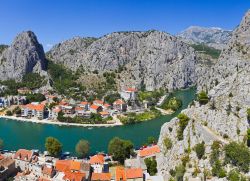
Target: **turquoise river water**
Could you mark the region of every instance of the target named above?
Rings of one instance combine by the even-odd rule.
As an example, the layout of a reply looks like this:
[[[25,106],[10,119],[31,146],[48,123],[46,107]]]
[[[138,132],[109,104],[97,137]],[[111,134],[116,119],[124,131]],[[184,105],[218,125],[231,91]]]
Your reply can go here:
[[[195,95],[195,87],[190,89],[182,90],[174,92],[173,95],[179,98],[183,101],[183,105],[178,111],[171,115],[163,116],[156,119],[145,122],[132,125],[121,126],[117,127],[100,127],[92,128],[74,127],[43,124],[40,124],[10,120],[0,118],[0,138],[4,140],[4,149],[12,150],[16,150],[20,148],[44,150],[44,142],[46,137],[51,136],[55,137],[61,141],[63,145],[63,151],[69,151],[74,153],[75,145],[79,139],[85,139],[89,141],[91,146],[91,152],[94,153],[100,151],[107,151],[107,147],[109,140],[116,136],[125,139],[130,139],[135,145],[137,147],[146,142],[147,138],[151,136],[158,138],[160,131],[162,125],[166,122],[170,121],[174,117],[178,115],[181,110],[187,107],[190,102],[194,99]]]

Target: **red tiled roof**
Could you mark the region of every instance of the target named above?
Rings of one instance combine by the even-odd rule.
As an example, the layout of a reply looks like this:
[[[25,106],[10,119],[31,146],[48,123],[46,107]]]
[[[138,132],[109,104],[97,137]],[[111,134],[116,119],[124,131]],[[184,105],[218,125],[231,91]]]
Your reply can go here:
[[[101,100],[94,100],[93,103],[95,104],[99,104],[103,105],[105,103]]]
[[[144,150],[139,150],[139,156],[141,157],[150,156],[160,152],[160,149],[158,145],[154,145],[154,146],[149,147],[142,149]]]
[[[92,173],[92,175],[91,180],[94,181],[110,181],[111,179],[111,173]]]
[[[19,149],[16,153],[15,152],[14,159],[19,159],[25,161],[30,161],[32,157],[33,153],[32,151],[23,149]]]
[[[112,104],[116,105],[125,104],[123,100],[122,99],[118,99]]]
[[[105,115],[109,115],[109,112],[103,111],[101,112],[99,112],[99,114],[105,116]]]
[[[56,170],[63,172],[68,171],[73,171],[71,170],[78,171],[79,171],[81,167],[81,162],[76,161],[72,160],[57,160],[55,166]]]
[[[75,107],[75,111],[81,111],[85,109],[81,107],[76,106],[78,107]]]
[[[90,104],[88,102],[84,101],[79,104],[84,105]]]
[[[116,167],[116,170],[115,175],[116,173],[115,177],[116,181],[121,181],[119,180],[125,181],[126,180],[126,176],[124,167],[118,167],[120,166]]]
[[[52,111],[57,113],[61,111],[61,108],[57,107],[58,108],[54,108]]]
[[[126,177],[127,179],[131,179],[142,178],[143,176],[143,172],[141,168],[129,168],[131,169],[126,169]]]
[[[134,88],[127,88],[126,91],[129,92],[136,92],[138,90]]]
[[[66,175],[62,178],[65,179],[66,179],[70,181],[81,181],[85,179],[86,175],[85,173],[77,172],[72,172],[68,171],[63,173]]]
[[[50,181],[52,180],[42,177],[41,177],[37,180],[40,181]]]
[[[100,154],[96,155],[95,155],[90,158],[90,164],[104,164],[104,156]]]
[[[27,108],[31,110],[42,111],[45,109],[45,105],[43,104],[29,104],[25,105],[22,107]]]
[[[89,107],[92,109],[98,110],[97,109],[101,106],[98,106],[94,104],[93,104]]]
[[[111,106],[110,104],[105,103],[104,106],[105,107],[107,108]]]

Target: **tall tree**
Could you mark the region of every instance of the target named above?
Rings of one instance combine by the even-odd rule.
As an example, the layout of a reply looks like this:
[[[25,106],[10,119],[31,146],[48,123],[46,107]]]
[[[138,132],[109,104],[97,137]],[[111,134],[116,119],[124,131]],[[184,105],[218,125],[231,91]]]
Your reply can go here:
[[[88,153],[90,148],[90,145],[88,141],[83,139],[79,140],[75,147],[75,150],[77,154],[81,157],[85,157]]]
[[[52,137],[47,137],[46,139],[45,146],[46,150],[53,156],[59,156],[60,152],[61,154],[62,149],[62,145],[56,138]]]
[[[114,160],[118,161],[123,164],[125,159],[130,157],[131,154],[133,154],[133,150],[134,146],[132,142],[128,140],[124,140],[117,137],[116,137],[111,140],[110,141],[108,146],[108,150],[109,154],[111,154]]]

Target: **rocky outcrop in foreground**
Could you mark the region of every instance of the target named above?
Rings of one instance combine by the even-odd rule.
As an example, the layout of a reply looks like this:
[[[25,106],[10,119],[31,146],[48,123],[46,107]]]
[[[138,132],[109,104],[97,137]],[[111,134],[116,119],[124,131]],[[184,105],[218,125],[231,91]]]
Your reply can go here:
[[[20,34],[15,38],[13,42],[10,46],[5,48],[0,55],[0,79],[3,80],[13,79],[17,80],[21,80],[23,76],[24,75],[31,72],[35,72],[40,74],[44,74],[44,70],[46,70],[46,63],[44,51],[42,45],[38,42],[37,38],[33,32],[29,31]]]
[[[232,31],[226,30],[224,30],[220,28],[210,28],[195,26],[191,26],[182,32],[176,35],[186,42],[190,44],[205,44],[216,49],[220,49],[221,50],[226,47],[226,45],[230,39],[232,35]]]
[[[211,153],[211,145],[215,140],[219,141],[224,145],[232,141],[236,141],[243,142],[246,135],[249,124],[247,120],[247,110],[250,106],[250,68],[249,64],[250,60],[250,11],[248,11],[244,17],[239,27],[234,31],[233,35],[226,48],[222,53],[218,62],[211,68],[211,72],[201,78],[198,83],[199,90],[208,90],[208,94],[210,98],[209,102],[205,105],[200,105],[197,101],[187,109],[183,111],[190,119],[190,120],[183,133],[183,140],[177,140],[177,131],[179,128],[179,119],[175,118],[168,123],[165,123],[162,127],[159,139],[159,145],[163,152],[157,159],[159,172],[164,176],[167,181],[170,177],[170,170],[175,168],[176,165],[180,164],[183,157],[187,154],[187,150],[191,149],[189,153],[189,167],[186,168],[184,178],[190,179],[194,177],[195,173],[199,168],[198,180],[202,180],[206,168],[211,171],[212,166],[209,160]],[[205,142],[205,155],[202,159],[198,159],[193,149],[197,143],[200,143]],[[169,137],[172,141],[172,148],[167,151],[164,145],[164,139]],[[229,165],[226,170],[227,171],[233,168]],[[220,180],[216,176],[213,180]]]
[[[173,89],[184,88],[195,84],[196,80],[195,68],[196,62],[194,50],[192,48],[175,37],[163,32],[155,31],[149,31],[145,32],[119,32],[109,34],[98,39],[90,38],[75,38],[55,45],[48,53],[48,57],[53,61],[64,65],[68,68],[75,71],[79,68],[89,72],[98,71],[100,73],[107,71],[114,71],[119,72],[119,80],[116,81],[120,87],[131,86],[139,87],[145,86],[147,90],[151,90],[161,88]]]

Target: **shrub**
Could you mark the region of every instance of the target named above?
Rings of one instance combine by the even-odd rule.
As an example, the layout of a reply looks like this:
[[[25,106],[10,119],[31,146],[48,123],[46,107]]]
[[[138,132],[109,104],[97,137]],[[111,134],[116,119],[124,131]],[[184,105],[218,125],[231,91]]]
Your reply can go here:
[[[188,154],[185,155],[181,158],[182,164],[185,168],[186,166],[186,165],[189,161],[190,159]]]
[[[208,103],[209,99],[206,92],[204,91],[202,91],[198,94],[197,99],[201,105],[204,105]]]
[[[248,148],[242,143],[231,142],[230,144],[226,145],[224,149],[225,151],[225,163],[230,163],[233,165],[238,167],[240,171],[247,172],[249,171],[250,157],[250,152]]]
[[[240,179],[240,175],[239,171],[234,169],[235,170],[231,170],[228,175],[227,179],[230,181],[239,181]]]
[[[166,137],[167,138],[164,138],[163,142],[166,150],[168,150],[172,148],[172,142],[170,138]]]
[[[178,140],[182,140],[183,138],[183,132],[186,127],[188,124],[189,120],[190,120],[188,116],[187,117],[184,113],[180,113],[177,117],[179,120],[179,128],[177,132],[177,134]]]
[[[216,160],[215,163],[212,168],[212,175],[214,176],[218,176],[216,177],[222,178],[226,176],[226,172],[222,166],[220,161],[218,160]]]
[[[219,141],[214,141],[211,147],[212,151],[210,155],[210,161],[211,165],[215,163],[215,161],[219,159],[220,152],[220,148],[221,146]]]
[[[250,129],[248,129],[247,132],[247,145],[249,148],[250,144]]]
[[[176,180],[179,181],[183,181],[183,177],[185,173],[185,171],[186,171],[184,166],[182,165],[184,164],[181,164],[175,167],[175,174],[176,172],[175,176]]]
[[[148,136],[147,143],[148,144],[156,144],[157,142],[156,138],[152,136],[150,136],[149,138]]]
[[[151,158],[147,158],[144,160],[147,168],[148,173],[152,176],[156,174],[157,172],[157,163],[155,159]]]
[[[12,116],[14,114],[9,110],[7,110],[6,113],[7,116]]]
[[[205,152],[205,146],[204,142],[202,143],[200,143],[196,145],[194,149],[195,149],[196,154],[199,160],[200,159],[203,157],[203,156]]]

